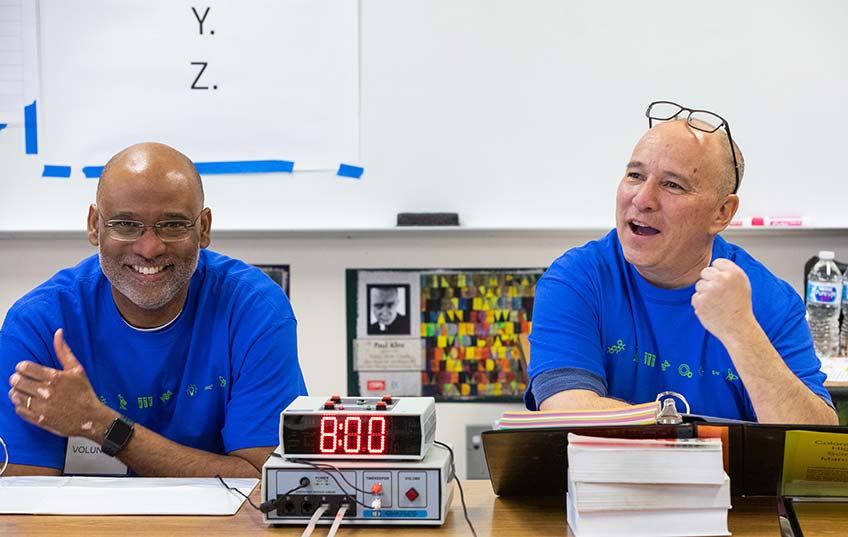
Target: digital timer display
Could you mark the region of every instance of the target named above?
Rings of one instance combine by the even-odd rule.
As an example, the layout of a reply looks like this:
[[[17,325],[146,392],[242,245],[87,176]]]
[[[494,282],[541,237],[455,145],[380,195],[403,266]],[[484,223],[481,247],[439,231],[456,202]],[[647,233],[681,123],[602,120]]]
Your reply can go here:
[[[422,441],[421,423],[418,416],[341,413],[319,413],[304,415],[283,415],[283,449],[285,454],[318,455],[344,457],[403,455],[416,455],[420,453]]]

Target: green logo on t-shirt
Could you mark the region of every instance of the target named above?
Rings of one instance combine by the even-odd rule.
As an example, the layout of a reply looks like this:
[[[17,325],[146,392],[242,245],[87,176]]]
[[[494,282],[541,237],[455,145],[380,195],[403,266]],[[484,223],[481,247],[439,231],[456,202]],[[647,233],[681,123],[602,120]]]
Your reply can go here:
[[[625,350],[626,346],[622,340],[618,339],[615,345],[611,346],[607,348],[607,353],[612,354],[618,354]]]

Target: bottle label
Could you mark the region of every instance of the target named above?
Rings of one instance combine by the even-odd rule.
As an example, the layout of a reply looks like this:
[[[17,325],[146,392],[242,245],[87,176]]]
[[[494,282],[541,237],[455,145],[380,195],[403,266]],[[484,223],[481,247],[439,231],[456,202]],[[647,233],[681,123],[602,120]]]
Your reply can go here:
[[[843,293],[842,285],[830,283],[816,284],[808,282],[807,291],[807,303],[814,303],[836,305],[840,304]]]

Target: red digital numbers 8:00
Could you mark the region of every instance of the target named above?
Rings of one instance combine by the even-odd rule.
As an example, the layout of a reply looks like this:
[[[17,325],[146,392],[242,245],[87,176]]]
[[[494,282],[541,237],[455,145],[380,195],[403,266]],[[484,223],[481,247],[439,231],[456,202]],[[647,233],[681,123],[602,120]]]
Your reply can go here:
[[[386,450],[386,418],[382,416],[344,416],[329,415],[321,417],[320,430],[320,454],[384,454]]]

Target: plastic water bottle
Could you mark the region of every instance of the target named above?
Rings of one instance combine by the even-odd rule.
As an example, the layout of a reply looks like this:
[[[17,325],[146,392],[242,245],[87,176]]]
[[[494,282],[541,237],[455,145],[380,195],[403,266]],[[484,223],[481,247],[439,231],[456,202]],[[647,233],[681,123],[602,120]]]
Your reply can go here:
[[[848,356],[848,287],[845,283],[848,276],[848,269],[847,267],[843,277],[842,311],[843,317],[841,331],[840,329],[839,350],[839,356]]]
[[[808,275],[806,308],[807,312],[807,319],[811,332],[816,353],[821,357],[836,356],[838,351],[839,337],[839,317],[843,291],[843,277],[834,260],[834,251],[820,251],[818,255],[819,260],[812,268]]]

